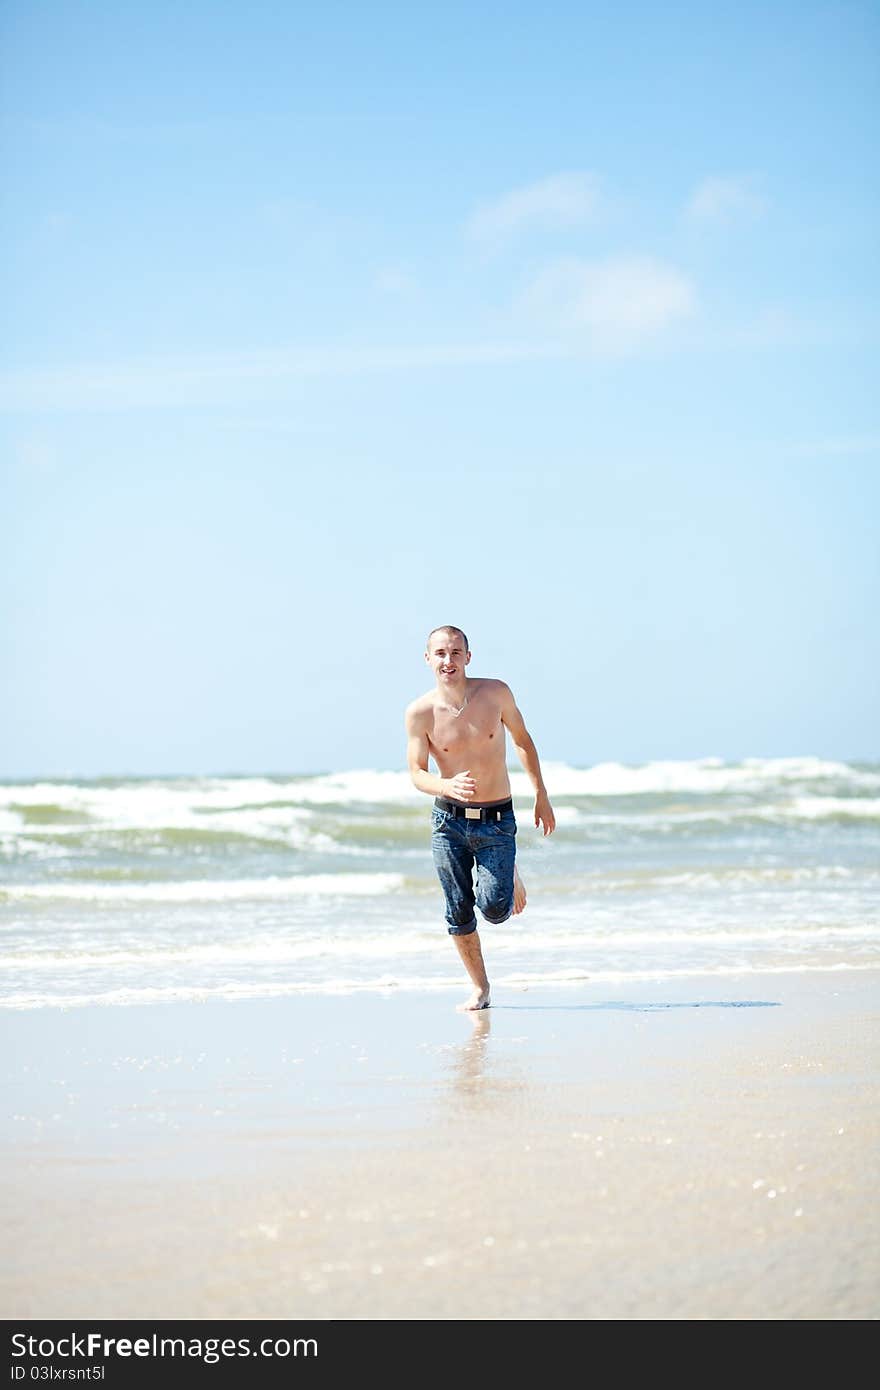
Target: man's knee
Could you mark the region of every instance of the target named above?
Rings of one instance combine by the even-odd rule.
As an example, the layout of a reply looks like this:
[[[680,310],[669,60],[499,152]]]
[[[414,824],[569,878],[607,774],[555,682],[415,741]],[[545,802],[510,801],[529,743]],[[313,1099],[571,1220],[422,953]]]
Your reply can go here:
[[[479,904],[480,910],[484,918],[491,924],[500,924],[507,920],[512,914],[513,908],[513,899],[512,894],[503,900],[494,899]]]

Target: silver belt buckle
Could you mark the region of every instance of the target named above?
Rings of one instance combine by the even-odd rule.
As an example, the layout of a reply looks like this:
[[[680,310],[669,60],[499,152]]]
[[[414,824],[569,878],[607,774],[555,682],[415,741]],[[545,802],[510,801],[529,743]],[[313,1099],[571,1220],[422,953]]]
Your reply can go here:
[[[477,808],[470,808],[466,807],[464,813],[466,819],[481,819],[481,810]]]

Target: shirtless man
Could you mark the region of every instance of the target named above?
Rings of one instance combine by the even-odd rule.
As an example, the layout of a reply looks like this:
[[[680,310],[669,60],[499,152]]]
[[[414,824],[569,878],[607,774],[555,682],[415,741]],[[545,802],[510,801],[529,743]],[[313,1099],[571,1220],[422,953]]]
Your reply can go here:
[[[537,751],[508,686],[498,679],[467,678],[466,668],[472,658],[465,634],[457,627],[443,626],[430,632],[425,658],[435,675],[436,687],[414,701],[406,710],[409,772],[416,788],[435,797],[432,819],[432,848],[434,861],[446,899],[446,921],[474,990],[461,1009],[477,1010],[489,1007],[490,993],[473,907],[477,906],[485,920],[499,924],[525,908],[526,892],[515,866],[516,823],[506,762],[505,729],[510,733],[516,753],[535,790],[534,822],[548,836],[555,828],[555,818],[542,777]],[[429,772],[429,757],[435,760],[440,776]]]

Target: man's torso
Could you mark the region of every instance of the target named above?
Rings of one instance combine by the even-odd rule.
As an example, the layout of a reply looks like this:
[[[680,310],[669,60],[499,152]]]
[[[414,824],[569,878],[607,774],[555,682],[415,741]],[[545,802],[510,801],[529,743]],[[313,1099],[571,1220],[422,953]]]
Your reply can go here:
[[[467,769],[477,785],[471,805],[506,799],[511,793],[506,760],[505,728],[501,718],[503,694],[507,688],[499,681],[475,678],[468,682],[467,702],[459,714],[444,704],[439,691],[428,692],[419,703],[424,718],[430,753],[443,777],[450,777]]]

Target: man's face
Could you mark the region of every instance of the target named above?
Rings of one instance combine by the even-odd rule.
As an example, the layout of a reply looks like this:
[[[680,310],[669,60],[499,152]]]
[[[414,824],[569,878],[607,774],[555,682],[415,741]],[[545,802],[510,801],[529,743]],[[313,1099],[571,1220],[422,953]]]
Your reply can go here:
[[[441,631],[432,635],[426,655],[426,660],[433,670],[439,685],[453,684],[460,680],[470,659],[470,653],[466,651],[461,636],[457,633],[449,633]]]

